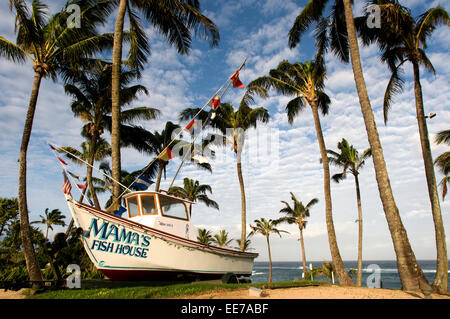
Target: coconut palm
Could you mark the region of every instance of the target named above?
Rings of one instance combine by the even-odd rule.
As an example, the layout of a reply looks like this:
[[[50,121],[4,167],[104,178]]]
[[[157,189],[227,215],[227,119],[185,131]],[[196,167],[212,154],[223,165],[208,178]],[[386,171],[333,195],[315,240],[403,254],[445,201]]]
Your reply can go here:
[[[218,246],[223,247],[227,247],[233,240],[228,237],[229,235],[227,231],[222,229],[222,230],[219,231],[219,233],[214,235],[213,238],[213,242],[217,244]]]
[[[80,159],[88,163],[86,177],[87,189],[89,189],[90,198],[92,198],[94,205],[97,209],[101,209],[95,189],[93,181],[92,171],[92,167],[95,161],[100,161],[111,154],[110,146],[108,142],[104,139],[100,137],[96,137],[95,141],[87,136],[85,136],[86,140],[81,145],[81,150],[68,146],[61,147],[61,153],[65,153],[66,157],[70,159],[73,162],[79,165],[83,165],[84,163],[78,159]],[[94,147],[92,147],[92,143],[96,143]],[[93,150],[95,154],[91,154],[91,150]],[[66,154],[64,151],[70,152]]]
[[[250,248],[251,243],[251,239],[250,241],[248,234],[247,237],[244,243],[243,244],[244,249],[242,250],[245,251],[251,250],[254,248]],[[236,239],[236,241],[239,247],[238,248],[242,247],[241,246],[241,239]]]
[[[287,215],[279,219],[280,222],[286,222],[289,224],[296,224],[299,229],[302,256],[303,270],[303,279],[305,279],[306,269],[306,257],[304,241],[303,236],[303,231],[306,227],[307,222],[306,218],[310,216],[310,208],[316,204],[320,201],[316,198],[310,200],[306,206],[301,202],[297,200],[294,194],[290,192],[293,203],[293,208],[285,201],[280,201],[286,206],[279,211]]]
[[[362,285],[362,234],[363,226],[362,211],[360,191],[359,180],[358,176],[362,167],[363,167],[367,158],[371,156],[371,152],[370,148],[363,151],[362,155],[360,156],[357,150],[344,139],[338,143],[337,147],[340,151],[327,150],[330,163],[342,169],[342,172],[332,176],[333,180],[338,183],[347,177],[347,170],[354,176],[355,181],[358,215],[358,260],[357,279],[356,283],[358,287]]]
[[[236,163],[241,195],[241,243],[240,250],[243,251],[246,238],[246,202],[244,180],[243,180],[241,159],[245,138],[245,132],[251,128],[257,128],[258,122],[267,123],[269,120],[269,114],[268,110],[262,107],[251,108],[249,104],[254,103],[255,94],[265,99],[268,96],[266,90],[258,86],[249,84],[247,89],[240,103],[239,108],[235,111],[232,105],[228,103],[223,103],[216,112],[215,118],[211,121],[208,112],[198,109],[186,109],[181,112],[180,116],[180,120],[188,120],[198,113],[198,118],[204,122],[208,122],[213,127],[219,130],[222,134],[210,134],[207,138],[208,143],[225,147],[230,146],[236,155],[237,161]]]
[[[168,121],[165,125],[164,129],[159,132],[157,131],[152,132],[146,131],[142,131],[140,135],[141,140],[145,142],[145,144],[142,150],[148,154],[157,154],[158,156],[149,166],[143,169],[148,176],[152,177],[156,174],[155,191],[159,191],[161,181],[163,174],[166,175],[166,168],[170,161],[176,155],[175,148],[184,151],[188,147],[192,146],[191,144],[184,141],[173,138],[177,130],[180,130],[180,126],[170,121]],[[197,167],[212,172],[210,163],[196,162]],[[169,155],[169,151],[173,156],[163,156],[163,154]],[[189,158],[190,162],[194,162],[193,158]]]
[[[105,63],[99,63],[88,72],[81,72],[75,75],[71,81],[65,85],[66,94],[73,96],[71,107],[73,112],[76,117],[80,117],[85,124],[82,130],[82,135],[90,139],[88,146],[93,148],[93,152],[88,152],[89,156],[86,160],[88,164],[87,167],[87,179],[90,193],[96,207],[101,208],[92,186],[92,174],[94,161],[103,159],[103,157],[97,157],[97,148],[105,150],[102,137],[101,137],[105,129],[111,132],[111,78],[112,68],[111,64]],[[142,142],[140,138],[140,134],[141,129],[135,128],[132,124],[138,120],[151,120],[156,118],[161,113],[157,109],[146,107],[137,107],[121,111],[121,123],[120,128],[123,132],[122,137],[122,146],[136,146],[140,151]],[[148,95],[148,90],[143,85],[129,85],[137,76],[136,70],[125,70],[121,75],[121,102],[121,108],[131,104],[142,93]],[[104,156],[112,154],[108,145],[109,153]]]
[[[448,262],[445,238],[445,232],[439,200],[438,192],[432,157],[424,108],[419,66],[423,66],[427,70],[435,74],[435,70],[425,51],[427,47],[426,42],[438,25],[443,24],[450,26],[450,20],[447,12],[439,6],[427,10],[416,19],[412,17],[409,9],[399,4],[398,0],[377,0],[368,3],[379,5],[382,23],[379,32],[368,31],[364,28],[360,28],[362,37],[366,43],[377,42],[380,49],[381,60],[387,64],[391,72],[391,76],[385,93],[383,107],[385,124],[388,120],[388,115],[394,96],[402,91],[404,81],[401,76],[404,63],[409,61],[413,66],[416,112],[422,153],[430,203],[435,227],[437,258],[437,273],[433,285],[433,289],[441,293],[445,293],[447,289],[448,275]]]
[[[442,187],[442,197],[444,201],[447,192],[448,186],[447,186],[450,182],[450,150],[440,155],[436,158],[434,164],[439,167],[439,169],[444,176],[439,185]],[[438,144],[445,143],[450,146],[450,130],[446,130],[439,132],[436,136],[435,142]]]
[[[59,12],[48,18],[48,9],[46,5],[38,0],[33,1],[30,9],[25,1],[11,0],[10,4],[16,15],[16,29],[17,37],[15,43],[5,38],[0,35],[0,56],[16,63],[32,62],[34,73],[34,79],[23,132],[19,156],[19,172],[18,193],[19,209],[21,224],[22,238],[27,268],[31,280],[38,281],[42,279],[41,274],[30,239],[28,211],[26,196],[26,176],[27,154],[40,87],[42,79],[49,78],[56,81],[58,74],[64,74],[68,67],[78,67],[82,61],[107,48],[112,46],[112,35],[108,34],[101,35],[97,34],[97,27],[106,22],[106,16],[111,6],[109,3],[98,3],[92,0],[74,0],[68,1],[66,6]],[[83,28],[75,28],[67,23],[70,13],[65,9],[72,4],[77,4],[81,9],[81,19],[83,23]]]
[[[198,233],[197,240],[201,243],[205,245],[209,245],[212,241],[213,243],[213,235],[212,237],[211,231],[204,229],[198,229]]]
[[[254,220],[255,225],[250,225],[251,231],[248,236],[250,237],[256,234],[260,234],[266,237],[267,245],[268,249],[269,267],[269,283],[273,282],[272,281],[272,261],[271,256],[270,243],[269,238],[271,233],[278,234],[281,238],[281,233],[289,233],[286,231],[277,229],[276,227],[280,221],[271,219],[267,220],[265,218],[261,218],[258,220]]]
[[[285,60],[280,63],[277,68],[270,70],[269,76],[264,76],[257,79],[251,83],[262,87],[268,90],[272,88],[283,95],[292,96],[292,100],[288,102],[286,109],[289,123],[292,125],[299,112],[303,111],[307,103],[311,108],[313,115],[321,156],[324,175],[324,185],[325,207],[326,220],[330,250],[333,261],[336,266],[339,281],[341,285],[353,285],[352,281],[345,269],[339,250],[337,243],[333,221],[329,166],[326,152],[326,148],[320,121],[319,110],[325,115],[328,113],[330,99],[324,91],[324,81],[326,77],[326,72],[320,57],[314,61],[310,61],[303,63],[298,62],[292,64]]]
[[[360,104],[369,143],[371,149],[377,183],[380,196],[396,254],[397,258],[397,265],[402,284],[403,289],[414,291],[423,290],[428,292],[431,288],[420,267],[413,252],[398,210],[392,191],[381,144],[363,74],[360,58],[358,42],[352,8],[352,0],[334,0],[334,2],[343,1],[346,29],[351,63]],[[305,7],[301,14],[304,13],[304,18],[302,23],[294,24],[294,27],[302,31],[298,35],[304,34],[313,22],[320,22],[326,9],[327,0],[310,0]],[[333,259],[333,262],[336,268],[339,281],[343,270]]]
[[[53,230],[53,225],[65,226],[66,225],[64,221],[65,217],[59,209],[54,209],[50,212],[48,207],[47,209],[46,207],[44,215],[46,216],[40,215],[41,219],[40,221],[34,221],[29,224],[42,224],[46,226],[46,238],[48,241],[48,233],[49,229]]]
[[[113,67],[112,74],[112,160],[113,178],[118,179],[121,171],[120,152],[120,76],[122,60],[124,23],[126,14],[129,20],[131,39],[129,55],[129,64],[141,70],[147,60],[147,56],[150,52],[147,36],[138,16],[140,11],[146,20],[168,39],[169,44],[174,45],[179,53],[184,54],[189,53],[192,40],[190,35],[193,30],[197,36],[210,40],[211,46],[217,45],[219,40],[219,33],[214,23],[200,12],[200,4],[198,0],[191,1],[177,0],[162,1],[138,0],[119,0],[119,7],[115,24],[113,53],[112,60]],[[113,198],[118,200],[120,185],[114,184]],[[113,4],[118,1],[109,1]]]
[[[218,203],[211,199],[207,196],[206,192],[212,193],[211,186],[206,184],[201,184],[196,180],[190,179],[186,177],[183,181],[183,187],[175,186],[171,187],[168,191],[168,193],[182,198],[187,199],[192,202],[200,202],[204,203],[208,207],[212,207],[219,210],[219,206]],[[192,206],[190,206],[190,216],[192,213]]]

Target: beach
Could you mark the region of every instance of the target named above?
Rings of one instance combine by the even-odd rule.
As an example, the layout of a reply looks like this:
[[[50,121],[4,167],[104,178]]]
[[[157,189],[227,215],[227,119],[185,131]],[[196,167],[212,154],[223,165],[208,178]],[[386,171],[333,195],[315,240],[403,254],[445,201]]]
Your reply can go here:
[[[426,299],[422,293],[411,292],[407,292],[399,290],[369,288],[365,287],[342,287],[329,285],[331,286],[319,286],[303,287],[276,289],[264,289],[262,297],[249,296],[249,289],[245,289],[233,291],[215,291],[193,296],[188,296],[184,299]],[[436,294],[432,294],[431,299],[450,299],[450,296]]]
[[[268,289],[264,289],[261,297],[250,296],[248,288],[230,291],[217,290],[195,295],[191,295],[174,298],[172,299],[426,299],[422,293],[400,291],[402,290],[369,288],[365,287],[343,287],[332,285],[322,285],[320,286],[315,286],[288,288]],[[0,299],[23,299],[27,296],[23,294],[26,289],[22,289],[18,291],[6,290],[0,290]],[[450,300],[450,296],[446,295],[432,294],[431,299],[446,299]]]

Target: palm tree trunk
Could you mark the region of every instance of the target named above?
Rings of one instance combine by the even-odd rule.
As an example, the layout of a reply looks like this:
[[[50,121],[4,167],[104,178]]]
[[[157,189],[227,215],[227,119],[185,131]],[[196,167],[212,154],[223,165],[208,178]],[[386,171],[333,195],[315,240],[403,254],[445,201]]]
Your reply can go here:
[[[240,156],[238,156],[237,163],[237,173],[240,186],[241,198],[241,237],[240,250],[242,253],[245,249],[246,231],[246,199],[245,195],[244,182],[242,173],[241,160]]]
[[[317,99],[312,101],[308,101],[312,109],[314,118],[316,132],[320,149],[324,175],[324,185],[325,207],[327,231],[328,235],[331,257],[336,269],[336,273],[340,284],[343,286],[353,286],[354,284],[347,271],[346,270],[340,254],[337,242],[333,220],[332,213],[332,201],[331,197],[330,174],[328,159],[319,117]]]
[[[429,291],[431,288],[420,267],[417,263],[415,256],[410,244],[407,234],[400,217],[392,191],[381,145],[364,79],[360,60],[359,51],[351,4],[351,0],[344,0],[344,5],[347,31],[348,35],[352,67],[356,86],[370,146],[372,151],[372,155],[378,187],[386,218],[393,242],[394,248],[396,254],[398,271],[401,281],[403,290],[418,291]]]
[[[36,70],[31,94],[22,137],[19,159],[18,202],[18,204],[20,219],[20,230],[27,269],[30,280],[35,281],[42,281],[42,276],[32,243],[27,204],[26,181],[27,157],[27,151],[32,129],[33,121],[36,108],[40,85],[43,76],[41,70]]]
[[[361,285],[362,287],[362,253],[363,229],[362,208],[361,202],[360,189],[358,176],[356,173],[354,176],[355,180],[356,194],[357,199],[358,215],[358,251],[357,272],[357,278],[356,285],[360,287]]]
[[[302,255],[302,262],[303,266],[302,279],[305,279],[306,269],[306,257],[304,243],[302,227],[299,227],[300,235],[300,239]]]
[[[94,129],[91,136],[90,150],[89,155],[87,169],[87,176],[86,174],[87,182],[88,186],[91,197],[93,200],[94,204],[97,209],[101,209],[100,206],[99,201],[94,188],[92,180],[93,168],[92,169],[94,162],[97,143],[97,130]]]
[[[270,248],[269,235],[266,235],[267,244],[268,248],[269,267],[269,278],[268,282],[271,283],[272,281],[272,265],[271,252]]]
[[[448,264],[446,244],[445,233],[441,212],[432,156],[431,152],[427,126],[424,110],[422,90],[420,82],[420,77],[419,66],[417,62],[413,62],[414,76],[414,84],[416,108],[417,119],[419,128],[420,139],[429,196],[431,205],[432,213],[435,229],[435,233],[437,256],[437,266],[435,279],[432,286],[435,291],[439,293],[446,293],[448,281]]]
[[[158,192],[160,188],[160,184],[165,163],[162,161],[160,161],[157,178],[155,185],[155,191]]]
[[[124,19],[126,11],[127,0],[120,0],[118,15],[115,26],[113,47],[112,68],[112,110],[111,115],[112,119],[111,138],[112,175],[113,179],[117,181],[120,181],[121,166],[120,143],[120,82],[122,59],[123,32],[124,26]],[[113,203],[119,198],[121,190],[119,183],[113,183],[112,201]]]

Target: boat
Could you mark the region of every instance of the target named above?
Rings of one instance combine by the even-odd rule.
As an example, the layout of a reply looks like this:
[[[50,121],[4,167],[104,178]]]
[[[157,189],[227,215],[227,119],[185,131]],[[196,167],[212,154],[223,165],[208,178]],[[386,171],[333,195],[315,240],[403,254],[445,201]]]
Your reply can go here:
[[[254,261],[258,254],[209,245],[204,245],[196,240],[196,229],[191,220],[190,207],[193,203],[187,200],[169,195],[160,191],[138,191],[125,194],[126,210],[121,217],[74,200],[69,191],[64,193],[76,227],[81,227],[83,231],[82,239],[84,247],[95,267],[109,279],[119,281],[146,280],[163,280],[192,278],[201,279],[217,279],[232,275],[239,277],[247,277],[251,275]]]
[[[191,220],[191,207],[194,203],[188,200],[170,195],[162,190],[150,191],[148,187],[144,190],[138,191],[132,190],[65,149],[49,143],[50,148],[63,166],[64,183],[63,190],[75,225],[83,230],[82,240],[84,247],[95,267],[108,278],[114,280],[155,280],[192,277],[210,278],[251,276],[254,260],[258,255],[257,253],[243,252],[233,249],[202,244],[197,239],[197,231]],[[75,201],[71,194],[71,184],[66,172],[66,163],[54,152],[64,152],[90,166],[126,190],[115,202],[121,209],[104,211],[82,202],[85,192],[79,202]],[[222,89],[222,97],[231,85],[238,88],[243,86],[238,77],[240,71],[245,64],[245,60],[241,66],[208,101],[201,110],[210,105],[210,119],[214,118],[216,109],[220,106],[219,93]],[[142,171],[141,175],[157,159],[170,160],[170,146],[178,136]],[[188,132],[199,112],[185,128]],[[187,155],[184,156],[177,173],[182,166]],[[200,134],[197,133],[192,144]],[[208,121],[201,127],[201,132]],[[138,176],[135,181],[142,177]]]

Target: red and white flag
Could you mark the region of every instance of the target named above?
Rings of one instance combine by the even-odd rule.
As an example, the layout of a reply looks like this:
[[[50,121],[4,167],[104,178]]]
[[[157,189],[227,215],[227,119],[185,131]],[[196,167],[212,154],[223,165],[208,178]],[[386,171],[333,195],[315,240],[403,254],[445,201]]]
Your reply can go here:
[[[186,127],[183,129],[187,131],[192,135],[194,135],[194,130],[195,122],[193,118],[186,126]]]
[[[63,171],[64,183],[62,189],[63,189],[63,193],[69,195],[71,192],[72,187],[70,182],[64,169]]]
[[[57,157],[60,162],[64,165],[68,165],[64,160],[59,157]]]
[[[239,76],[239,70],[237,70],[233,76],[229,79],[231,80],[233,84],[233,88],[245,88],[245,85],[240,81]]]
[[[221,105],[220,98],[218,94],[215,94],[213,98],[212,98],[208,104],[213,110],[217,110],[220,106]]]

